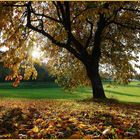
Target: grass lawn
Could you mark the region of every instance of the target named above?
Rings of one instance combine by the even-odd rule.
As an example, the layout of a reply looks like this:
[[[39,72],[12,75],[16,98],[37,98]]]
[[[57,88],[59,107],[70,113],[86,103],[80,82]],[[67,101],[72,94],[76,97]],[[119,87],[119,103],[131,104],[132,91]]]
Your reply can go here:
[[[120,101],[127,102],[140,103],[140,82],[131,82],[130,84],[126,85],[122,85],[116,86],[118,85],[114,86],[108,87],[109,86],[105,84],[104,87],[106,95],[110,98],[112,98],[116,99]]]
[[[13,98],[19,98],[38,99],[81,99],[90,98],[92,97],[92,93],[91,88],[85,87],[81,87],[76,90],[72,92],[66,92],[61,88],[55,85],[56,84],[44,83],[31,83],[27,82],[25,83],[21,83],[19,87],[15,88],[12,87],[11,83],[0,83],[0,98],[4,97]],[[114,86],[114,85],[109,86],[109,84],[108,83],[104,83],[104,87],[107,97],[116,99],[120,101],[127,102],[129,102],[140,103],[140,82],[133,82],[128,85],[119,85]]]

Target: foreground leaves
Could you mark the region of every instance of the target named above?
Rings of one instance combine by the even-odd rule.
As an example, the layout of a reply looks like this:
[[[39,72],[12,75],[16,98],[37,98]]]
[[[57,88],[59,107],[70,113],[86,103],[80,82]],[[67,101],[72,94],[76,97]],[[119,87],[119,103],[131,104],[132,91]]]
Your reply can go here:
[[[21,138],[25,139],[30,138],[39,138],[37,139],[46,138],[61,138],[78,139],[83,138],[87,139],[100,138],[140,138],[140,105],[130,105],[114,103],[110,102],[106,103],[94,102],[94,104],[90,102],[75,101],[59,100],[27,100],[1,99],[0,114],[0,138]]]

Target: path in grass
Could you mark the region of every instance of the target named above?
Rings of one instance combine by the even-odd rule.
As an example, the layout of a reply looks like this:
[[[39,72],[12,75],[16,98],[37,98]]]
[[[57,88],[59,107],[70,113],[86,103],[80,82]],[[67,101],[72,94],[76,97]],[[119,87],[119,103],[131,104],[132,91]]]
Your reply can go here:
[[[13,98],[19,98],[38,99],[80,99],[91,98],[92,96],[91,89],[86,87],[85,88],[83,87],[79,88],[73,92],[63,92],[65,91],[61,88],[53,84],[47,83],[31,83],[27,82],[29,83],[21,83],[21,85],[17,88],[13,88],[10,83],[0,83],[0,98],[4,97]],[[140,82],[132,82],[131,84],[124,86],[123,85],[119,86],[108,86],[108,84],[104,84],[104,87],[107,97],[112,98],[114,98],[121,101],[128,102],[140,103]]]

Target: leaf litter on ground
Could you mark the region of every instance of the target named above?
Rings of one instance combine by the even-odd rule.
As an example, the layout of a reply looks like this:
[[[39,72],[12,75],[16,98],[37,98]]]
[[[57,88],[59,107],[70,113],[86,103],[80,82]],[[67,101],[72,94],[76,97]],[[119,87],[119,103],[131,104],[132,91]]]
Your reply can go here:
[[[112,138],[110,139],[119,138],[140,138],[140,104],[124,104],[113,102],[99,102],[95,101],[95,102],[84,101],[64,100],[38,100],[16,99],[1,99],[0,112],[0,138],[3,139],[30,139],[28,138],[39,139],[43,138],[46,139],[59,139],[63,138],[67,139],[82,139],[80,138],[88,139],[92,139],[96,138],[99,139]]]

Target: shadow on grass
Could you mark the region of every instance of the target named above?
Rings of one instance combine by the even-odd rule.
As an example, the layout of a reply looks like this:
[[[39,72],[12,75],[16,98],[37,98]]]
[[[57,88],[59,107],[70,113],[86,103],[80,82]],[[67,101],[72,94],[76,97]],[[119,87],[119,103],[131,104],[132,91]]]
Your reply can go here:
[[[105,90],[105,92],[109,92],[114,94],[118,94],[123,96],[127,96],[140,97],[140,95],[134,95],[127,93],[129,94],[121,92],[120,92],[109,90]]]
[[[120,95],[125,96],[140,97],[140,95],[133,95],[129,93],[117,92],[118,91],[106,90],[104,91],[107,92]]]
[[[113,82],[103,82],[104,86],[109,86],[107,85],[118,87],[118,86],[121,87],[136,87],[140,88],[140,81],[135,82],[137,83],[133,82],[135,83],[132,82],[128,84],[120,84]]]
[[[93,105],[98,103],[100,106],[115,107],[119,107],[123,109],[130,109],[135,110],[133,109],[139,110],[140,106],[140,102],[126,102],[120,101],[116,99],[111,98],[103,99],[99,99],[88,98],[81,100],[77,100],[77,102],[80,102],[84,104],[85,103],[86,104],[93,103]]]
[[[136,84],[138,85],[122,85],[120,86],[127,87],[136,87],[140,88],[140,84]]]

